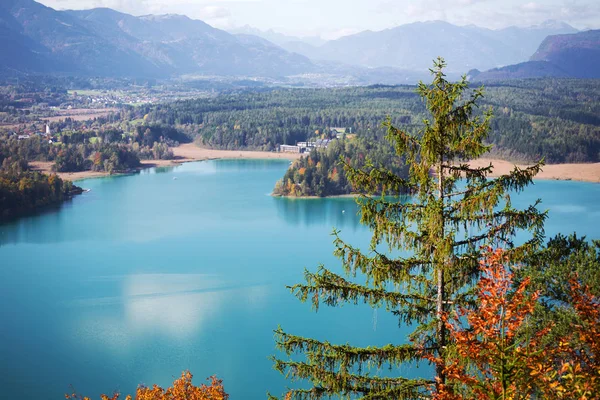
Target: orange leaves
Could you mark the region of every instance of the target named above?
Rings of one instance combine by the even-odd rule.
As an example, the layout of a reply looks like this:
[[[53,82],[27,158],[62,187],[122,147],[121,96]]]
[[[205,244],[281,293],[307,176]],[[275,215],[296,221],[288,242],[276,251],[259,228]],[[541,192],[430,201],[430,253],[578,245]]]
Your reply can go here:
[[[228,400],[229,396],[225,391],[221,381],[214,376],[210,377],[210,385],[203,384],[195,387],[192,383],[192,374],[188,371],[184,371],[179,379],[175,380],[172,387],[165,389],[153,384],[152,388],[144,387],[139,387],[136,393],[135,400]],[[68,395],[64,395],[67,400],[91,400],[87,397],[82,397],[76,394]],[[119,400],[118,392],[111,397],[104,395],[101,396],[101,400]],[[132,400],[132,396],[127,396],[124,400]]]
[[[481,277],[477,285],[477,302],[475,306],[458,308],[454,316],[444,315],[444,321],[448,330],[450,346],[446,350],[445,357],[429,355],[424,356],[442,368],[446,377],[446,383],[439,381],[432,398],[439,400],[455,400],[464,398],[491,399],[524,399],[539,398],[588,400],[600,398],[600,299],[592,295],[589,289],[580,283],[576,275],[571,281],[570,304],[578,317],[570,333],[551,342],[546,340],[552,327],[538,328],[528,326],[528,320],[533,313],[539,297],[539,292],[527,293],[530,281],[527,277],[517,287],[513,283],[513,278],[502,250],[491,251],[487,249],[480,264]]]
[[[517,288],[513,287],[512,273],[505,266],[507,259],[501,249],[493,251],[488,249],[480,263],[481,277],[477,286],[477,306],[468,308],[460,307],[456,310],[456,315],[452,318],[445,317],[450,341],[454,345],[444,361],[438,358],[437,363],[442,365],[447,379],[446,384],[439,384],[433,398],[440,400],[452,400],[464,397],[482,399],[511,398],[525,398],[534,391],[536,377],[545,373],[542,339],[549,331],[544,329],[527,338],[519,335],[520,330],[525,327],[527,320],[532,313],[539,295],[538,293],[528,294],[529,279],[525,279]]]
[[[93,155],[93,164],[96,166],[101,166],[103,162],[103,157],[101,152],[94,152]]]
[[[328,177],[329,177],[329,179],[333,181],[337,181],[339,177],[338,170],[337,172],[337,167],[333,167],[333,168]]]
[[[579,323],[573,325],[572,333],[558,342],[555,351],[555,356],[561,360],[558,371],[548,374],[549,379],[553,379],[556,384],[545,388],[544,394],[549,397],[569,398],[585,400],[590,399],[597,399],[600,394],[600,299],[592,295],[588,287],[581,285],[576,275],[570,281],[570,287],[571,303],[578,316]]]

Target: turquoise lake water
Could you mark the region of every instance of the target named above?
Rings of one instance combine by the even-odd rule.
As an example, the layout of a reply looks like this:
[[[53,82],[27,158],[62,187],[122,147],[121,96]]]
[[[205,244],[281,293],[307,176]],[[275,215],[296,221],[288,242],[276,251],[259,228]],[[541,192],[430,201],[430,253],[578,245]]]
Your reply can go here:
[[[340,264],[332,255],[332,227],[340,228],[343,239],[354,245],[366,245],[371,235],[359,224],[353,199],[289,200],[268,196],[275,182],[289,166],[287,161],[225,160],[185,164],[180,167],[148,170],[136,175],[87,180],[78,184],[91,190],[57,209],[0,226],[0,383],[3,399],[62,399],[71,383],[78,392],[98,399],[100,393],[133,393],[138,384],[168,385],[185,369],[191,370],[198,385],[213,373],[222,379],[231,399],[264,399],[267,391],[280,395],[289,383],[275,371],[267,357],[274,353],[273,330],[279,325],[291,333],[360,346],[403,342],[406,333],[389,314],[362,306],[322,307],[317,314],[294,298],[284,286],[302,282],[304,267],[314,270],[321,263],[336,271]],[[590,238],[600,238],[600,185],[576,182],[539,181],[514,201],[515,205],[531,204],[539,196],[550,213],[546,228],[547,236],[575,231]],[[424,365],[419,369],[406,367],[403,374],[415,376],[428,373]]]

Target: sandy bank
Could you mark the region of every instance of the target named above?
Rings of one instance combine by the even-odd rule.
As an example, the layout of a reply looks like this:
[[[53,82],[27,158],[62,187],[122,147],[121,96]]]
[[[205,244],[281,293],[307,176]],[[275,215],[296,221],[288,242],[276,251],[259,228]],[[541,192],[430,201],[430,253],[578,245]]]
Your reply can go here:
[[[105,172],[87,171],[81,171],[79,172],[60,172],[56,174],[63,180],[70,180],[72,181],[90,178],[101,177],[109,175]],[[48,174],[53,173],[52,168],[53,162],[43,162],[36,161],[32,162],[29,162],[30,169],[36,171],[42,172]]]
[[[555,164],[545,165],[535,179],[550,180],[573,180],[600,183],[600,163],[584,163],[580,164]],[[515,164],[503,160],[482,158],[468,163],[473,167],[481,167],[488,166],[491,162],[494,167],[492,176],[497,176],[509,173],[514,169]],[[527,167],[527,165],[517,164],[521,168]]]
[[[300,158],[301,155],[296,153],[284,153],[260,151],[219,150],[201,148],[192,143],[187,144],[183,144],[172,149],[176,158],[175,161],[182,162],[196,161],[214,159],[281,159],[294,160]]]

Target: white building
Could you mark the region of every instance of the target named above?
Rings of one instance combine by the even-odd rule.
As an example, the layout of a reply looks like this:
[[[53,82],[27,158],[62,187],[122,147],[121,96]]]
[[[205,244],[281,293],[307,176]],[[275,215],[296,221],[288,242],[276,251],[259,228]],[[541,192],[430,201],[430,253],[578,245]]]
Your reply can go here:
[[[299,146],[289,145],[281,145],[279,146],[279,150],[280,152],[295,153],[301,153],[300,148]]]

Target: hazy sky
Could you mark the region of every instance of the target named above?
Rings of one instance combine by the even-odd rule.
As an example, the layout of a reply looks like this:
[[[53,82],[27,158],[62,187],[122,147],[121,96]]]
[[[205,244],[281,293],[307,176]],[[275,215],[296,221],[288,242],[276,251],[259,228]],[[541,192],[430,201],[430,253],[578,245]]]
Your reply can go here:
[[[329,39],[364,30],[379,30],[415,21],[442,20],[461,25],[472,24],[492,28],[499,28],[511,25],[534,25],[549,19],[564,21],[580,29],[600,27],[600,0],[543,0],[529,1],[507,0],[37,0],[46,5],[58,9],[84,9],[98,7],[108,7],[135,15],[176,13],[203,20],[216,27],[224,29],[248,25],[264,30],[271,29],[284,33],[304,36],[317,35]]]

